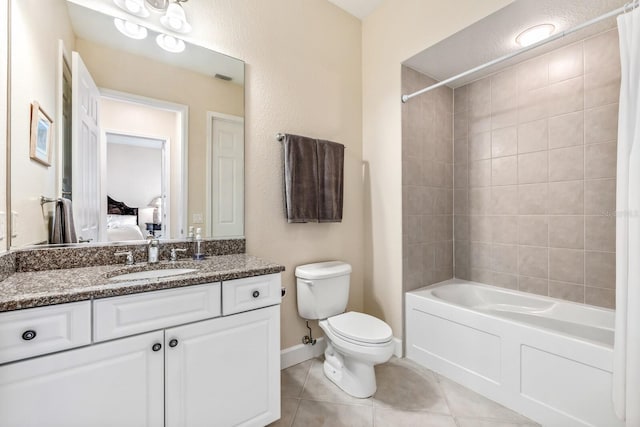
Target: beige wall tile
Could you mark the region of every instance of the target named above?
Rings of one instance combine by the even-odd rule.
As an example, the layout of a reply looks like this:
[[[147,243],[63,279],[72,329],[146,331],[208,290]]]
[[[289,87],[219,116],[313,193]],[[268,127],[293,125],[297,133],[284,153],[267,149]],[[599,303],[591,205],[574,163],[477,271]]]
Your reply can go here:
[[[492,271],[485,269],[472,268],[471,271],[470,280],[481,283],[490,283],[493,278]]]
[[[558,181],[581,180],[584,178],[584,146],[575,146],[577,147],[562,148],[549,151],[549,181]]]
[[[470,243],[467,241],[454,241],[455,265],[455,277],[461,278],[465,280],[469,280],[470,276]]]
[[[403,185],[411,185],[416,186],[422,184],[422,162],[417,158],[411,157],[403,160]]]
[[[614,215],[616,210],[616,179],[602,179],[600,180],[585,180],[585,215]]]
[[[614,252],[616,247],[615,241],[616,227],[616,218],[613,216],[587,216],[585,219],[585,249],[590,250],[605,251]]]
[[[509,185],[518,184],[518,160],[517,156],[509,156],[495,159],[492,159],[492,178],[491,185],[496,186]]]
[[[584,80],[582,76],[574,78],[557,83],[556,83],[549,86],[549,96],[550,100],[549,105],[549,112],[548,116],[555,116],[581,110],[584,106]]]
[[[510,245],[492,244],[492,252],[491,267],[493,271],[516,274],[518,271],[518,247],[514,245]]]
[[[618,102],[620,93],[621,76],[620,71],[620,64],[616,64],[612,66],[600,68],[592,72],[585,75],[585,108],[590,108]]]
[[[453,215],[435,215],[431,216],[433,223],[433,227],[434,241],[444,241],[451,240],[453,236]]]
[[[469,184],[468,164],[464,163],[455,163],[454,166],[454,188],[468,188]]]
[[[585,223],[584,216],[549,216],[549,246],[555,248],[584,249]]]
[[[423,224],[421,215],[407,215],[403,224],[404,226],[406,223],[405,234],[408,235],[409,243],[414,243],[421,242],[423,234]]]
[[[492,238],[492,234],[491,227],[492,223],[491,221],[491,217],[487,216],[471,216],[469,221],[470,229],[470,240],[477,242],[491,242]]]
[[[582,215],[584,212],[584,185],[583,181],[568,181],[564,182],[555,182],[549,183],[549,200],[548,213],[559,215]]]
[[[604,143],[585,146],[585,178],[589,179],[600,178],[616,178],[617,149],[617,143]]]
[[[518,213],[522,215],[527,215],[546,214],[548,211],[548,201],[549,195],[548,188],[548,184],[545,183],[541,184],[518,185]]]
[[[471,188],[478,187],[487,187],[491,185],[491,162],[490,158],[485,160],[481,160],[475,161],[470,162],[469,167],[469,185]]]
[[[570,283],[553,281],[549,281],[549,296],[561,299],[580,303],[584,303],[585,299],[585,287],[582,285],[578,285]]]
[[[492,285],[514,290],[518,290],[518,277],[516,274],[512,274],[493,271],[492,274],[492,279],[491,283]]]
[[[462,137],[454,139],[454,162],[458,164],[466,164],[468,161],[468,146],[467,137]]]
[[[585,303],[597,306],[608,308],[615,308],[615,291],[612,289],[607,289],[587,287],[585,289]]]
[[[510,244],[518,244],[518,216],[493,216],[491,219],[492,243]]]
[[[549,279],[552,280],[580,284],[584,283],[584,251],[569,249],[561,249],[551,248],[549,251]]]
[[[538,247],[520,246],[518,249],[518,273],[525,276],[543,278],[547,279],[549,271],[548,259],[549,257],[549,248]]]
[[[541,295],[548,296],[548,280],[543,278],[536,278],[523,276],[519,276],[519,282],[518,289],[521,291]]]
[[[454,238],[457,242],[457,240],[470,240],[470,216],[466,215],[454,215]]]
[[[549,109],[549,87],[542,87],[538,89],[519,91],[518,98],[518,123],[524,123],[541,119],[548,117]]]
[[[482,133],[470,135],[469,140],[469,160],[473,161],[491,158],[491,132],[482,132]]]
[[[538,183],[547,182],[548,178],[548,155],[546,151],[533,153],[518,155],[518,183],[521,184]]]
[[[467,85],[454,89],[454,113],[456,113],[468,110],[469,96],[469,89]]]
[[[526,91],[543,87],[548,85],[549,81],[549,76],[548,59],[545,57],[539,57],[520,64],[516,66],[518,90],[519,94]]]
[[[618,103],[585,110],[585,144],[590,144],[613,141],[617,139],[618,119]]]
[[[585,254],[585,266],[586,270],[585,274],[585,284],[589,286],[602,288],[615,289],[616,271],[616,264],[615,253],[607,252],[597,252],[587,251]]]
[[[579,42],[554,51],[548,55],[549,65],[549,82],[552,83],[558,82],[582,75],[584,67],[583,62],[583,55],[582,42]]]
[[[454,189],[454,214],[458,215],[469,214],[469,209],[468,203],[469,195],[468,190],[464,189]]]
[[[548,148],[548,121],[546,119],[536,121],[523,124],[518,127],[518,154],[547,150]]]
[[[473,188],[469,190],[469,212],[473,215],[485,215],[490,212],[491,204],[491,188]]]
[[[548,246],[548,224],[549,218],[545,215],[530,216],[520,215],[518,218],[518,242],[520,245],[537,246],[544,247]]]
[[[513,215],[518,213],[518,187],[514,185],[510,186],[504,186],[492,187],[491,192],[491,207],[490,212],[495,215]]]
[[[435,270],[448,270],[453,268],[453,241],[445,241],[443,242],[438,242],[434,244],[435,258]]]
[[[492,129],[498,129],[517,124],[517,81],[515,69],[510,68],[491,77],[491,97],[492,119]]]
[[[549,128],[549,149],[580,145],[584,143],[584,111],[579,111],[577,112],[571,113],[559,116],[551,117],[548,124]]]
[[[472,268],[489,269],[491,265],[491,244],[487,243],[471,242],[470,245],[470,264]]]
[[[460,138],[465,138],[468,134],[469,118],[469,114],[466,110],[465,112],[457,112],[454,116],[454,137],[456,140]]]
[[[493,158],[518,154],[517,153],[517,128],[514,126],[496,130],[492,131],[492,151],[491,153]]]
[[[584,41],[584,51],[585,73],[589,73],[600,68],[610,66],[613,64],[620,64],[619,47],[619,42],[617,30],[613,29],[588,39]]]

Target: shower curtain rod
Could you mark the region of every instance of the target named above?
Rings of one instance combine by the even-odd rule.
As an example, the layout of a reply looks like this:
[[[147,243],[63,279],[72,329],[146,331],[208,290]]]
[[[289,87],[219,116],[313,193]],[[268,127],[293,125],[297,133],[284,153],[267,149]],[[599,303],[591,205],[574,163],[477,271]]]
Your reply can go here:
[[[445,85],[459,79],[512,58],[528,51],[566,36],[594,24],[609,18],[632,10],[640,5],[640,0],[634,0],[621,7],[577,26],[559,33],[526,47],[498,58],[437,83],[415,92],[401,97],[403,104],[412,98]]]

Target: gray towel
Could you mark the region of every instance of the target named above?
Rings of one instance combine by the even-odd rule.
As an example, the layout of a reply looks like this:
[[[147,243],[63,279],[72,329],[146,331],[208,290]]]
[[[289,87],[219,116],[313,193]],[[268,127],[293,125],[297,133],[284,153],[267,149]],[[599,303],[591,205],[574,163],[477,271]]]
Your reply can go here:
[[[341,222],[342,218],[343,204],[343,191],[344,149],[344,145],[330,141],[318,140],[317,145],[319,189],[318,206],[318,222]]]
[[[52,221],[51,228],[50,243],[54,244],[67,243],[77,243],[77,240],[72,211],[72,201],[65,198],[58,198],[55,204],[53,220]]]
[[[284,163],[285,197],[286,211],[288,222],[293,223],[318,221],[318,162],[316,140],[307,137],[287,134],[284,139]]]
[[[308,222],[341,222],[343,206],[343,190],[344,146],[334,142],[314,139],[302,136],[286,134],[284,140],[284,157],[285,201],[287,218],[289,223]]]

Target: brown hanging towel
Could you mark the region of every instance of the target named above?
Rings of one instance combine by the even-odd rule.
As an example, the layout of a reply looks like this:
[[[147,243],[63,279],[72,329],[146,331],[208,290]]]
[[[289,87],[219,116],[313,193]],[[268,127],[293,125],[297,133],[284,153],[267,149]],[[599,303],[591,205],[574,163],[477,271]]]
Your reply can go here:
[[[286,134],[284,138],[284,170],[286,215],[289,223],[318,222],[318,167],[317,144],[315,139],[302,136]]]
[[[343,209],[344,157],[344,145],[330,141],[318,140],[317,145],[319,194],[318,197],[318,222],[341,222]]]

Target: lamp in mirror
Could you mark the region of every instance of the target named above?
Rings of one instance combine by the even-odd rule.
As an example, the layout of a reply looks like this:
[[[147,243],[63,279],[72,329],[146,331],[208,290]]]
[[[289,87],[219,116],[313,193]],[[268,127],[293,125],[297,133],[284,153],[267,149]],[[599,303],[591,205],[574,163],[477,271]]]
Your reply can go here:
[[[148,207],[154,208],[153,211],[153,223],[157,224],[161,223],[162,213],[161,214],[162,206],[162,197],[158,196],[154,198],[149,202]]]
[[[130,14],[140,17],[145,18],[151,15],[145,4],[145,0],[114,0],[114,3],[120,8]]]

